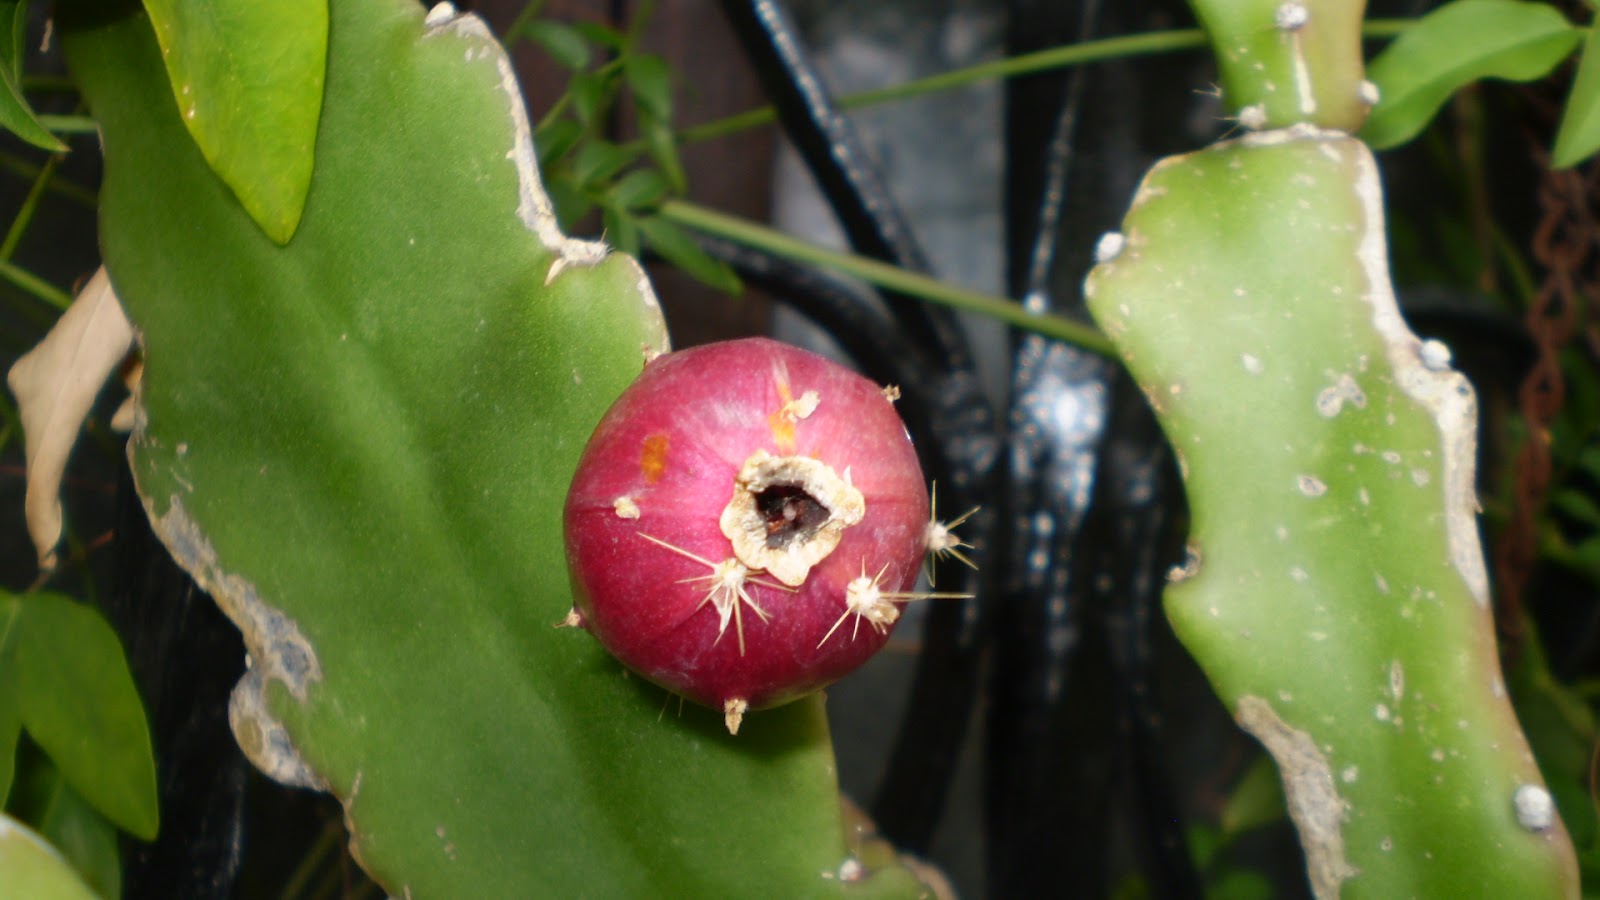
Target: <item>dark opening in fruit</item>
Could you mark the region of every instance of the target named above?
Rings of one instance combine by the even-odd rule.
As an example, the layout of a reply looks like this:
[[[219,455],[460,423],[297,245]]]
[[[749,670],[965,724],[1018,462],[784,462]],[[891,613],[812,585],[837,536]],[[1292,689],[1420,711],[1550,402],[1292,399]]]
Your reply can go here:
[[[831,516],[826,507],[800,487],[789,485],[774,485],[755,495],[756,506],[765,521],[767,530],[766,544],[769,549],[782,549],[795,539],[803,539],[813,534]]]

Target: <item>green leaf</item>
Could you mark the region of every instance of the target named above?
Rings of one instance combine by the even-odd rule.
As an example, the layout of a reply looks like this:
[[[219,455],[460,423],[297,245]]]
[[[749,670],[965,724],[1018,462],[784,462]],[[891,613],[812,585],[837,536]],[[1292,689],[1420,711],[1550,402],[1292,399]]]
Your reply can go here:
[[[611,199],[620,207],[627,210],[634,210],[655,207],[667,195],[668,185],[660,173],[646,169],[639,169],[629,173],[612,186],[610,193]]]
[[[25,32],[27,20],[27,3],[23,0],[0,0],[0,125],[34,146],[53,152],[64,152],[68,147],[42,125],[22,92],[21,64],[24,53]]]
[[[626,38],[620,31],[598,22],[590,21],[578,22],[573,26],[581,35],[591,42],[611,50],[619,50],[624,46]]]
[[[34,832],[0,811],[0,882],[8,896],[33,900],[97,900],[96,895],[50,845]]]
[[[146,0],[145,6],[159,42],[177,109],[204,157],[266,234],[277,243],[286,243],[296,232],[310,189],[326,68],[329,0],[281,0],[270,4],[253,0]]]
[[[706,254],[690,235],[673,223],[655,216],[648,216],[635,220],[647,246],[667,261],[703,283],[730,294],[736,294],[743,289],[737,276],[730,267]]]
[[[1566,168],[1577,165],[1600,149],[1600,29],[1591,26],[1588,30],[1574,82],[1566,103],[1552,152],[1552,165],[1556,168]]]
[[[540,129],[536,141],[541,168],[549,168],[566,155],[578,142],[582,137],[584,132],[582,126],[575,120],[568,118],[561,118]]]
[[[50,756],[69,781],[93,805],[121,827],[146,841],[155,838],[158,816],[153,757],[145,715],[115,632],[93,608],[57,595],[38,593],[20,597],[20,608],[12,633],[13,651],[11,668],[22,722],[28,733]]]
[[[528,23],[524,29],[528,37],[540,45],[559,65],[572,70],[582,70],[590,66],[591,56],[588,42],[580,31],[568,24],[551,20],[539,19]]]
[[[687,176],[680,159],[677,138],[668,123],[647,114],[641,117],[641,126],[649,154],[668,181],[674,194],[683,195],[687,190]]]
[[[0,656],[0,808],[4,808],[12,786],[21,727],[20,713],[18,709],[9,669]],[[0,609],[0,620],[10,614]],[[0,631],[5,630],[5,625],[0,622]],[[4,638],[0,636],[0,645],[4,644]]]
[[[0,0],[0,73],[12,83],[20,85],[22,80],[22,63],[25,51],[27,20],[27,0]]]
[[[574,76],[568,84],[567,91],[571,98],[572,108],[580,123],[586,128],[594,128],[599,124],[612,99],[612,76],[604,72],[586,72]]]
[[[608,204],[603,208],[602,217],[604,232],[603,238],[620,252],[636,255],[639,251],[640,239],[637,226],[628,211],[614,204]]]
[[[1551,501],[1556,508],[1580,523],[1592,526],[1600,526],[1600,504],[1583,491],[1572,489],[1563,489],[1553,495]]]
[[[0,592],[0,809],[4,807],[13,782],[21,723],[15,684],[15,637],[19,633],[16,626],[20,616],[20,601],[14,596]]]
[[[1591,478],[1600,480],[1600,445],[1591,445],[1584,448],[1578,455],[1577,466]]]
[[[638,54],[629,56],[624,61],[624,77],[633,92],[636,101],[642,109],[659,121],[670,122],[672,105],[671,69],[663,58],[654,54]]]
[[[1572,556],[1577,562],[1600,572],[1600,534],[1585,539],[1572,548]]]
[[[1545,3],[1510,0],[1455,0],[1429,13],[1395,40],[1368,67],[1368,78],[1378,86],[1380,98],[1360,135],[1375,148],[1382,149],[1402,144],[1421,131],[1456,90],[1486,77],[1521,82],[1542,78],[1566,57],[1583,37],[1583,31],[1571,25],[1555,8]]]
[[[1270,756],[1262,755],[1256,757],[1229,795],[1220,816],[1219,827],[1226,838],[1231,839],[1244,832],[1282,820],[1285,815],[1284,797],[1277,771]]]
[[[26,821],[63,856],[99,896],[110,899],[122,896],[121,881],[122,868],[116,826],[82,799],[64,779],[60,771],[39,753],[30,753],[26,774],[19,781],[13,810]]]
[[[608,181],[637,158],[638,153],[598,138],[586,143],[579,148],[572,165],[572,177],[580,188],[595,188]]]
[[[1253,870],[1240,868],[1228,868],[1208,888],[1205,895],[1208,900],[1271,900],[1276,894],[1273,882],[1262,873]]]
[[[157,533],[240,626],[254,667],[235,692],[236,732],[255,762],[285,781],[326,786],[343,804],[357,858],[394,897],[837,896],[845,843],[821,699],[750,715],[737,738],[727,735],[720,714],[678,704],[625,672],[583,631],[551,628],[571,607],[560,521],[567,485],[593,424],[666,339],[660,313],[635,261],[556,233],[534,170],[524,106],[499,45],[475,16],[429,26],[414,0],[336,1],[314,194],[294,241],[279,247],[263,237],[200,158],[162,91],[160,54],[139,16],[106,12],[104,0],[63,3],[58,26],[69,62],[102,124],[106,163],[100,228],[107,267],[144,340],[143,427],[130,438],[131,467]]]
[[[1185,828],[1185,843],[1190,857],[1194,862],[1197,868],[1203,871],[1209,868],[1223,845],[1222,836],[1218,830],[1206,824],[1195,824]]]
[[[548,193],[560,227],[565,230],[575,227],[595,206],[587,193],[580,189],[570,177],[570,171],[558,171],[552,174],[547,186]]]

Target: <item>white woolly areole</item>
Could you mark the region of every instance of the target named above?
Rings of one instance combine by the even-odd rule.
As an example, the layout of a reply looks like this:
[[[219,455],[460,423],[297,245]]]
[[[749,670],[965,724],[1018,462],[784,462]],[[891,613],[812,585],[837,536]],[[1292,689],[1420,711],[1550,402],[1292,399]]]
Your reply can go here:
[[[1525,784],[1518,787],[1513,795],[1513,807],[1519,825],[1530,831],[1541,832],[1550,829],[1555,824],[1555,806],[1551,794],[1542,786],[1531,784]]]

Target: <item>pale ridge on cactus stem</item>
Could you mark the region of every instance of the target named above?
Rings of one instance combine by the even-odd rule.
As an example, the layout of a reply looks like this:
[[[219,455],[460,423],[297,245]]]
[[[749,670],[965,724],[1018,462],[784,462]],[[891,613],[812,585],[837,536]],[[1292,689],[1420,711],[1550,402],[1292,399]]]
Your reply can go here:
[[[1085,286],[1090,310],[1148,396],[1176,452],[1192,508],[1191,560],[1172,575],[1165,606],[1175,629],[1238,720],[1275,757],[1306,855],[1313,894],[1324,897],[1475,896],[1576,897],[1576,858],[1509,704],[1500,672],[1474,511],[1475,399],[1464,376],[1450,368],[1447,347],[1417,338],[1402,320],[1389,278],[1377,167],[1365,145],[1339,131],[1303,124],[1248,136],[1157,163],[1141,184],[1117,240],[1108,240]]]
[[[524,101],[509,57],[502,54],[494,57],[504,96],[509,100],[508,115],[514,126],[514,140],[510,155],[516,160],[519,180],[518,216],[548,250],[555,254],[544,280],[547,287],[568,266],[588,267],[597,264],[609,254],[610,249],[603,241],[591,241],[568,237],[559,228],[553,205],[543,187],[534,150],[532,133]],[[440,2],[429,8],[424,21],[427,37],[449,32],[494,41],[485,23],[476,15],[460,13],[452,3]],[[641,296],[652,305],[656,303],[653,291],[646,279],[641,279]]]

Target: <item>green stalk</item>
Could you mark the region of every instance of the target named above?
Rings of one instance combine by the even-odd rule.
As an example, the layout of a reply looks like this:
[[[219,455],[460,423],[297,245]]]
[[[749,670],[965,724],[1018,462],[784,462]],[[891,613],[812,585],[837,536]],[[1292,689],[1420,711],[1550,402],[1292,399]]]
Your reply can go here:
[[[1009,78],[1089,63],[1204,48],[1204,33],[1196,28],[1113,37],[1062,46],[1008,58],[985,62],[887,87],[841,96],[836,101],[840,108],[848,110],[960,88],[990,80]],[[680,136],[681,143],[692,143],[723,136],[776,121],[776,110],[769,105],[684,129]]]
[[[93,117],[84,115],[51,115],[46,114],[37,116],[39,123],[52,133],[59,134],[93,134],[98,132],[98,123]]]
[[[98,198],[95,192],[62,177],[54,177],[48,182],[47,191],[60,195],[91,210],[98,206]],[[15,154],[0,153],[0,169],[30,179],[38,177],[43,167]]]
[[[0,260],[0,277],[48,304],[64,312],[70,305],[72,297],[39,277],[7,260]]]
[[[948,283],[855,254],[823,248],[759,224],[724,214],[679,199],[663,203],[659,216],[694,230],[863,280],[874,285],[948,307],[984,315],[1015,327],[1063,341],[1101,355],[1111,355],[1113,347],[1107,338],[1096,329],[1054,314],[1029,312],[1012,300],[954,286]]]
[[[511,25],[504,33],[503,43],[509,48],[517,41],[523,39],[526,26],[539,16],[545,4],[545,0],[530,0],[519,13]]]
[[[835,100],[841,109],[849,110],[873,106],[881,103],[915,98],[991,80],[1013,78],[1098,62],[1198,49],[1205,47],[1205,34],[1199,29],[1182,29],[1098,39],[981,63],[887,87],[844,95]],[[725,136],[775,122],[776,110],[769,106],[763,106],[687,128],[678,135],[680,143],[688,144]],[[1391,39],[1414,24],[1412,19],[1377,19],[1366,23],[1361,35],[1368,39]]]
[[[10,260],[33,218],[39,204],[53,177],[64,157],[59,154],[51,156],[37,174],[19,211],[0,245],[0,260]]]
[[[279,895],[280,900],[289,900],[305,896],[307,887],[312,877],[321,870],[325,861],[339,844],[345,830],[335,825],[325,827],[294,869]],[[332,868],[337,872],[337,867]]]

